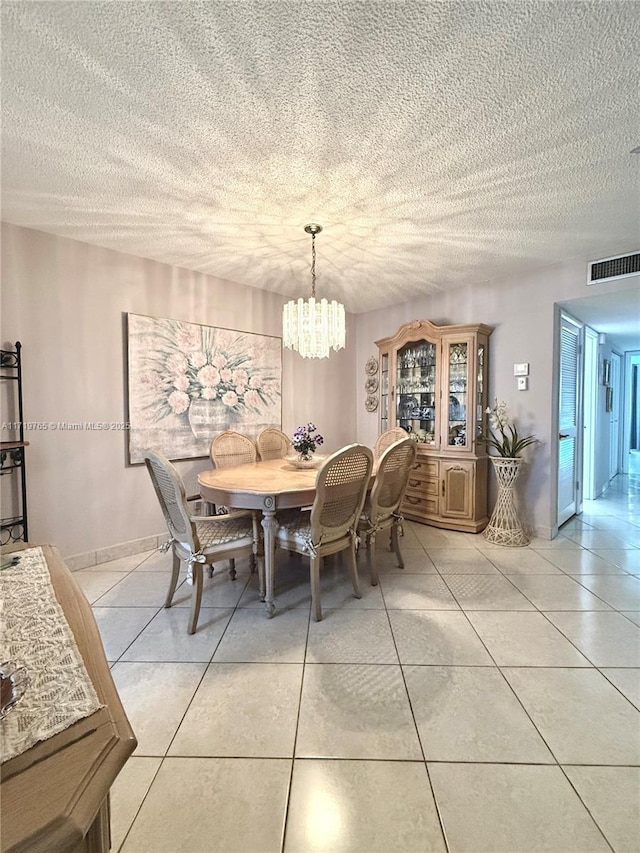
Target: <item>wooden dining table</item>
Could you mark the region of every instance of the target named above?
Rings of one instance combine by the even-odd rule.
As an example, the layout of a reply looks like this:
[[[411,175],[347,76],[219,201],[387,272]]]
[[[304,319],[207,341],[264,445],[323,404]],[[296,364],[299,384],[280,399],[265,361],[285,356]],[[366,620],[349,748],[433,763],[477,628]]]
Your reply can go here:
[[[245,464],[235,467],[207,470],[198,475],[199,492],[205,501],[238,509],[261,511],[264,536],[265,590],[264,598],[267,614],[270,618],[275,611],[274,596],[275,535],[277,524],[275,515],[278,510],[309,506],[313,503],[316,493],[317,469],[298,469],[287,457]]]

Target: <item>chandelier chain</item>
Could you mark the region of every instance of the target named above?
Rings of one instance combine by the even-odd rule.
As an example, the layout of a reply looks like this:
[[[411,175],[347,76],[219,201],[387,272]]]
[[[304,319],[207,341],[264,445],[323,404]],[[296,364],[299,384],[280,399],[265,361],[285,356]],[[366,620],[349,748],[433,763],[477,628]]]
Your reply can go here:
[[[311,266],[312,288],[312,297],[315,298],[316,292],[316,271],[315,273],[316,255],[315,240],[316,234],[312,232],[312,262]]]

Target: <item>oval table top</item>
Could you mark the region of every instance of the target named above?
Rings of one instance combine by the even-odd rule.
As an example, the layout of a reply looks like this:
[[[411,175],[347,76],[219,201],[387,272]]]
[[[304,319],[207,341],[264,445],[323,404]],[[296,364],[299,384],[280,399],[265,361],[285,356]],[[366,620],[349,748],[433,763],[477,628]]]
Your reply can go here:
[[[317,469],[298,469],[287,457],[251,463],[246,463],[236,467],[206,470],[198,474],[198,483],[202,497],[214,503],[226,504],[235,508],[272,510],[291,507],[310,505],[315,498]]]

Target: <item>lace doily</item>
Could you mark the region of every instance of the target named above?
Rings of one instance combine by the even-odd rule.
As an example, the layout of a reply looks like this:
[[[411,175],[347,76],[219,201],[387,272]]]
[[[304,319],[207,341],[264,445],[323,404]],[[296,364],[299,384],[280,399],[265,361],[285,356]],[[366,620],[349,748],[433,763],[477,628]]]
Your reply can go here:
[[[28,749],[39,741],[46,740],[102,707],[88,674],[72,633],[52,587],[46,562],[41,547],[0,556],[0,660],[12,659],[26,669],[30,682],[19,704],[0,721],[1,762],[5,762]]]

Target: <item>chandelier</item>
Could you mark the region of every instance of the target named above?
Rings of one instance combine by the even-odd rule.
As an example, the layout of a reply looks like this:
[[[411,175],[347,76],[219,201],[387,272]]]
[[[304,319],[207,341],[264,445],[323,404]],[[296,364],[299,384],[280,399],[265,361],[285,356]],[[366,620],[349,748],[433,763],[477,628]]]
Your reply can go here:
[[[345,310],[343,305],[333,300],[329,303],[326,299],[316,300],[316,282],[315,263],[316,259],[315,236],[322,231],[322,226],[315,224],[309,224],[304,227],[304,231],[312,236],[312,253],[311,276],[312,281],[311,296],[308,300],[292,300],[285,304],[283,314],[283,340],[284,346],[297,351],[304,358],[327,358],[331,349],[338,350],[345,347]]]

